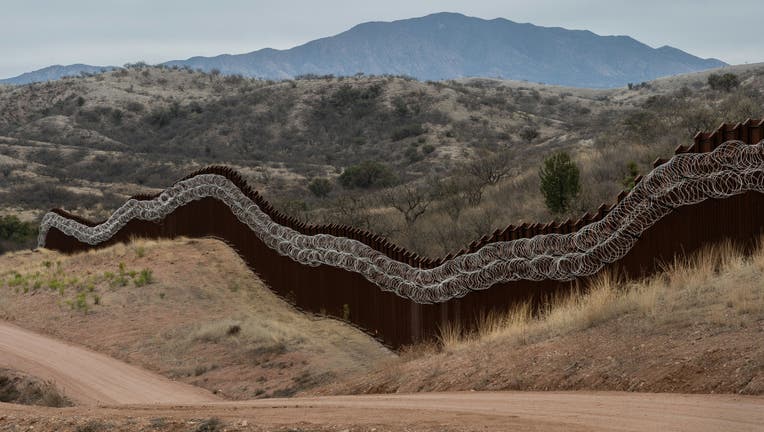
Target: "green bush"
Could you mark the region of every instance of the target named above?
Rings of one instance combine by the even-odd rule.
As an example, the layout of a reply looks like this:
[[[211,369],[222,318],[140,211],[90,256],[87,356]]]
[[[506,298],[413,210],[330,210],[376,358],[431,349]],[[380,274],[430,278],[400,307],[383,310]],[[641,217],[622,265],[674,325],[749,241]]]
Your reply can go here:
[[[722,75],[717,74],[713,74],[709,75],[708,79],[708,83],[711,88],[715,90],[723,90],[728,92],[735,88],[739,86],[740,83],[737,75],[730,73],[726,73]]]
[[[568,211],[573,200],[580,192],[579,169],[566,152],[558,152],[545,159],[542,166],[539,171],[541,183],[541,191],[544,196],[546,206],[553,213],[558,214],[562,214]]]
[[[323,178],[319,178],[313,180],[308,186],[308,188],[313,195],[320,198],[326,197],[331,192],[333,187],[331,182],[327,179]]]
[[[23,222],[15,216],[10,215],[8,216],[0,216],[0,240],[5,240],[17,242],[22,242],[30,239],[36,237],[37,233],[37,225],[29,222]]]
[[[345,169],[339,177],[339,181],[342,186],[349,189],[354,188],[368,189],[392,186],[396,181],[396,177],[392,171],[388,166],[378,162],[370,161],[365,161],[358,165],[351,166]]]

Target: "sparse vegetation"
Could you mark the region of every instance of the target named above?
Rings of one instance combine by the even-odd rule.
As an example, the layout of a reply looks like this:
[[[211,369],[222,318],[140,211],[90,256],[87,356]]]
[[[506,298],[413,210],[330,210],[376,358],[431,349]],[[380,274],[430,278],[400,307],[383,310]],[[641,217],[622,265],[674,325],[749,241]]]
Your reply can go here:
[[[701,78],[690,76],[663,79],[612,90],[574,90],[485,79],[426,82],[391,76],[308,76],[280,83],[144,65],[88,77],[0,90],[0,109],[12,110],[16,115],[0,119],[0,177],[5,181],[0,200],[26,212],[61,206],[90,217],[104,217],[131,193],[162,187],[205,164],[226,163],[242,169],[256,189],[262,190],[279,209],[312,223],[337,223],[357,226],[390,237],[394,242],[422,254],[440,256],[460,248],[488,232],[521,222],[545,222],[557,216],[544,203],[537,171],[548,154],[565,150],[580,168],[580,182],[587,187],[569,205],[566,216],[576,217],[612,200],[630,182],[631,162],[644,174],[656,157],[669,157],[677,144],[689,144],[693,134],[718,126],[722,122],[764,117],[764,78],[759,67],[735,68]],[[409,184],[429,187],[433,201],[413,225],[389,205],[387,189]],[[110,88],[111,99],[103,101],[93,94]]]
[[[6,369],[0,369],[0,402],[53,407],[62,407],[71,406],[72,402],[50,382],[41,381],[31,377]]]
[[[764,249],[747,256],[729,242],[704,249],[688,258],[668,263],[664,272],[643,280],[625,281],[609,272],[593,280],[584,291],[553,297],[537,312],[528,304],[520,304],[505,313],[484,315],[473,332],[452,326],[443,327],[438,344],[425,343],[406,348],[398,359],[379,365],[374,372],[348,378],[343,384],[330,388],[336,393],[480,390],[557,390],[594,389],[611,390],[762,394],[760,333],[757,329],[764,318],[764,285],[757,283],[764,274]],[[487,362],[494,366],[486,369]]]

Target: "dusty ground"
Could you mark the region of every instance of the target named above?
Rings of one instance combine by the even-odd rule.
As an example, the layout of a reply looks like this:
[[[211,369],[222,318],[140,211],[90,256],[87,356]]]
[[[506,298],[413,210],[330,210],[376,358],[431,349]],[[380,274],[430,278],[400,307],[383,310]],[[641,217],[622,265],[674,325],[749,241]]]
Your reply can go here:
[[[376,362],[393,354],[358,330],[333,320],[300,313],[271,293],[228,247],[216,240],[181,240],[173,242],[138,242],[127,246],[121,245],[100,251],[68,256],[46,251],[16,253],[0,257],[0,317],[18,326],[81,345],[172,379],[220,393],[226,398],[240,399],[286,396],[350,373],[366,370]]]
[[[360,396],[309,397],[226,402],[199,388],[176,382],[87,349],[63,342],[5,323],[0,323],[0,365],[12,365],[56,383],[79,406],[71,408],[45,408],[0,403],[0,431],[39,430],[104,431],[108,430],[229,431],[403,431],[537,431],[639,431],[643,430],[710,431],[721,430],[756,431],[764,424],[764,397],[721,395],[646,394],[610,392],[496,392],[430,393]]]
[[[99,431],[114,430],[125,431],[146,430],[175,431],[364,431],[368,432],[399,431],[521,431],[693,431],[761,431],[764,424],[764,398],[746,396],[613,393],[565,392],[476,392],[472,393],[426,393],[411,395],[381,395],[259,400],[243,402],[226,402],[216,405],[192,406],[123,406],[92,408],[80,407],[57,409],[0,404],[0,431],[33,430]]]
[[[16,368],[25,373],[52,383],[68,398],[79,405],[170,403],[182,403],[189,404],[214,402],[221,400],[208,391],[192,385],[176,382],[104,355],[28,331],[4,322],[0,322],[0,366]]]

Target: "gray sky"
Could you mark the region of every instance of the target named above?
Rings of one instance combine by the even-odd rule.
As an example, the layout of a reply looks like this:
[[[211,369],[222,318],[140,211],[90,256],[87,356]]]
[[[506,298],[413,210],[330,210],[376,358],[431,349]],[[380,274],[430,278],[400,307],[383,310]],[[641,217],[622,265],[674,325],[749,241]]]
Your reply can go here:
[[[226,53],[244,53],[267,47],[284,49],[321,37],[334,35],[362,22],[395,20],[446,11],[489,19],[501,17],[518,22],[528,22],[538,25],[590,30],[601,35],[628,35],[653,47],[670,45],[701,57],[714,57],[732,64],[764,62],[761,26],[764,7],[763,0],[696,1],[682,0],[587,0],[567,1],[537,0],[529,1],[503,0],[389,0],[373,2],[334,0],[284,0],[280,1],[246,0],[138,0],[128,1],[106,0],[0,0],[0,79],[54,64],[86,63],[96,65],[119,65],[140,60],[154,63],[200,55],[208,56]]]

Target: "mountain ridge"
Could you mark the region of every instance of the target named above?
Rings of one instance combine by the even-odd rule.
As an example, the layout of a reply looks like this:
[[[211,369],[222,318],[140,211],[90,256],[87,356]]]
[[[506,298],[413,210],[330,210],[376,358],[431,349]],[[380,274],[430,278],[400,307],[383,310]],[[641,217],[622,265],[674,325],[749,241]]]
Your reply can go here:
[[[571,30],[560,27],[544,27],[529,23],[518,23],[505,18],[483,19],[450,12],[441,12],[420,17],[391,21],[371,21],[358,24],[343,32],[318,39],[284,50],[265,48],[241,54],[222,54],[210,57],[196,56],[183,60],[171,60],[161,65],[181,67],[268,79],[280,80],[308,74],[346,76],[362,73],[369,75],[406,75],[422,80],[442,80],[475,77],[510,79],[576,87],[603,88],[621,87],[628,83],[648,81],[661,77],[722,67],[728,64],[716,59],[702,59],[672,46],[653,48],[629,36],[623,35],[600,36],[589,30]],[[2,80],[0,84],[19,85],[114,68],[77,64],[66,66],[57,65]]]
[[[600,36],[588,30],[570,30],[559,27],[543,27],[528,23],[517,23],[505,18],[487,20],[454,13],[443,12],[420,17],[388,22],[372,21],[359,24],[337,35],[316,39],[286,50],[262,49],[243,54],[226,54],[210,57],[199,56],[163,63],[169,66],[185,66],[270,79],[286,79],[305,74],[353,75],[360,72],[377,75],[409,75],[421,80],[438,80],[471,77],[492,77],[580,87],[619,87],[631,82],[647,81],[663,76],[721,67],[727,64],[716,59],[702,59],[675,48],[666,46],[655,49],[629,36]]]
[[[0,84],[17,85],[22,85],[39,82],[55,80],[70,76],[78,76],[83,73],[96,74],[115,69],[117,67],[111,66],[98,66],[78,63],[67,65],[53,65],[20,74],[20,75],[4,79],[0,79]]]

